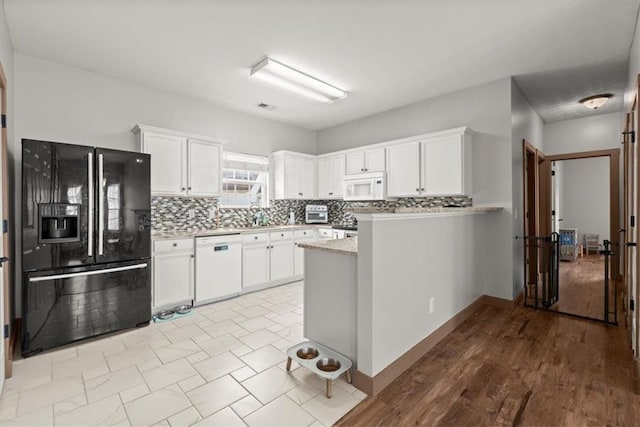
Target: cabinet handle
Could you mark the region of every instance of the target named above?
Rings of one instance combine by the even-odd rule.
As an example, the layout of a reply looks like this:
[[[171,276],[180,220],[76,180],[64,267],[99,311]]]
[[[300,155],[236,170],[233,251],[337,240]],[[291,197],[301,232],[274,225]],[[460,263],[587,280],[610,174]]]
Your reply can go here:
[[[183,187],[182,186],[181,191],[185,191],[186,189],[187,188]]]
[[[361,168],[361,171],[364,172],[364,168]]]
[[[254,236],[254,240],[257,240],[259,238],[256,236]]]
[[[179,245],[177,243],[173,243],[173,247],[177,247]]]
[[[421,190],[418,188],[416,188],[416,192],[419,192]]]
[[[188,187],[188,190],[191,190],[192,188],[193,187]]]
[[[192,255],[189,256],[192,258],[196,257],[192,254]]]
[[[281,237],[284,237],[284,235],[285,234],[281,233]]]
[[[425,191],[425,189],[423,188],[421,188],[421,191]]]
[[[329,192],[329,195],[333,195],[333,192]]]

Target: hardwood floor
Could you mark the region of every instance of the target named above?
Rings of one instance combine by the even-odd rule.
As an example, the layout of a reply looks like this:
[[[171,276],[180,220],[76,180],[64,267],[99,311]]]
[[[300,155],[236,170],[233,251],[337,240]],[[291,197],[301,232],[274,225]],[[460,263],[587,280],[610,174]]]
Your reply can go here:
[[[551,309],[573,314],[604,320],[604,258],[599,255],[589,255],[584,257],[578,258],[576,262],[560,262],[559,269],[559,300]],[[613,284],[610,285],[612,304],[613,302]]]
[[[638,376],[627,340],[625,329],[537,310],[520,307],[512,311],[486,306],[475,313],[375,398],[367,398],[339,421],[337,425],[344,426],[472,425],[576,426],[581,425],[638,425],[640,418],[640,389]]]

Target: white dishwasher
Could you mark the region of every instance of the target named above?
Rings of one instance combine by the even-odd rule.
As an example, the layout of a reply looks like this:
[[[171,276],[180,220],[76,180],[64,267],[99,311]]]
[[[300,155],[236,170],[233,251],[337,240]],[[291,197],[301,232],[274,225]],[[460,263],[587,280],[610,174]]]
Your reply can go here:
[[[242,280],[242,239],[240,234],[203,237],[196,237],[196,247],[195,305],[201,304],[237,295],[241,292]]]

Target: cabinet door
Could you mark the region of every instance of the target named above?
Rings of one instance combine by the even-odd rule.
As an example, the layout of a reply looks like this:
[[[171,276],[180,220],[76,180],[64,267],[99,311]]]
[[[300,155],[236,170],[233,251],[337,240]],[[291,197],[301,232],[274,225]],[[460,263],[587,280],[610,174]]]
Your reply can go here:
[[[420,178],[420,142],[411,142],[387,147],[387,195],[391,197],[414,197],[420,195],[420,189],[421,185]]]
[[[453,195],[462,194],[463,190],[462,151],[462,141],[460,135],[454,135],[423,142],[423,184],[425,195]]]
[[[273,243],[272,245],[270,257],[270,281],[276,281],[288,278],[294,276],[294,250],[292,241],[285,242]]]
[[[186,147],[186,138],[150,133],[143,134],[143,151],[151,155],[151,192],[158,194],[186,194]]]
[[[385,172],[385,147],[382,148],[373,149],[365,151],[365,172]]]
[[[318,239],[312,238],[302,239],[296,240],[294,250],[294,276],[304,275],[304,249],[299,247],[298,248],[298,243],[313,241]]]
[[[359,152],[354,152],[346,154],[346,174],[350,175],[353,174],[357,174],[365,172],[364,168],[365,168],[365,151],[357,151]]]
[[[345,156],[343,155],[331,157],[331,185],[330,196],[333,198],[343,198],[343,186],[345,174]]]
[[[193,274],[193,254],[179,254],[157,255],[153,257],[153,307],[163,307],[192,301],[194,297]]]
[[[287,155],[284,160],[285,166],[284,172],[285,196],[286,199],[297,199],[301,198],[301,187],[300,183],[301,167],[301,163],[300,158],[293,156]]]
[[[317,164],[318,169],[317,170],[318,198],[321,199],[326,199],[331,197],[333,186],[332,161],[332,158],[326,157],[318,159]]]
[[[263,245],[247,246],[243,247],[243,258],[242,262],[243,266],[243,271],[242,284],[243,288],[259,285],[269,282],[269,253],[268,242]]]
[[[188,142],[188,192],[190,195],[203,196],[214,196],[221,194],[221,149],[220,145],[202,141],[190,140]]]
[[[299,183],[299,188],[300,198],[305,199],[310,199],[314,198],[315,180],[314,178],[315,174],[315,163],[314,159],[308,158],[299,158],[299,166],[300,164],[299,173],[297,177]],[[296,179],[295,175],[292,179]]]

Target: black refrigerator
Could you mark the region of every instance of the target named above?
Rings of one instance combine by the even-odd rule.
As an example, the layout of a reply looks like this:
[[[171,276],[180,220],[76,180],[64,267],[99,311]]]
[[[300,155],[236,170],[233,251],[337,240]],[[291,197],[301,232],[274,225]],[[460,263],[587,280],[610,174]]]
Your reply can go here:
[[[149,324],[151,316],[150,262],[150,156],[146,154],[75,145],[22,139],[22,269],[23,273],[22,334],[22,352],[25,356],[82,339],[127,328]]]

